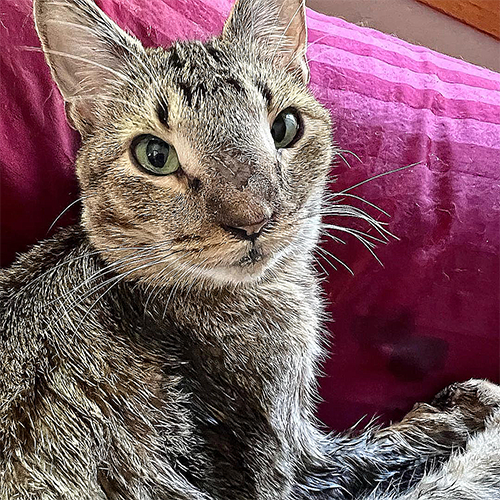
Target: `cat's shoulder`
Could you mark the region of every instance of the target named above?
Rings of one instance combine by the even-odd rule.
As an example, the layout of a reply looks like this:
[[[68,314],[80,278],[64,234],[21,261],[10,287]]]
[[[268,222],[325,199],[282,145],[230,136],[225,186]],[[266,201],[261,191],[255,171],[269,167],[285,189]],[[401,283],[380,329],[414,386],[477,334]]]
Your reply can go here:
[[[19,254],[11,266],[0,270],[0,296],[5,300],[25,289],[40,285],[44,278],[50,274],[57,275],[59,270],[66,264],[66,269],[72,263],[76,264],[92,254],[91,248],[85,233],[79,224],[61,229],[52,237],[37,243],[26,252]]]

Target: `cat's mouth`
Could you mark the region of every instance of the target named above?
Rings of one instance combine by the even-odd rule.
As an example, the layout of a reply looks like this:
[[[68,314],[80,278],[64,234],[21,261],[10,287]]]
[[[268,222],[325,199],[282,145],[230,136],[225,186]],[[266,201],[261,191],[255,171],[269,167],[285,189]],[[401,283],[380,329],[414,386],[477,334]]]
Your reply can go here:
[[[254,244],[253,244],[248,253],[239,260],[238,264],[242,267],[249,267],[258,263],[262,261],[264,257],[263,250]]]
[[[200,279],[205,283],[207,278],[214,283],[231,285],[248,284],[265,278],[270,271],[273,276],[273,269],[288,257],[304,254],[310,250],[317,240],[317,224],[308,220],[308,224],[294,219],[273,227],[273,231],[269,231],[250,241],[229,237],[226,232],[211,236],[212,240],[200,245],[197,240],[184,255],[185,246],[180,250],[179,257],[185,255],[186,261],[181,257],[175,259],[176,276],[180,275],[186,281],[188,277],[195,280]],[[161,269],[157,272],[163,273]]]
[[[290,244],[285,244],[282,237],[281,245],[277,245],[276,242],[257,239],[256,241],[247,244],[234,255],[234,260],[227,262],[226,265],[218,266],[219,271],[231,282],[248,283],[259,279],[285,255],[288,254],[292,247]]]
[[[206,268],[203,274],[221,283],[228,283],[237,284],[250,283],[262,277],[267,269],[272,267],[277,257],[276,249],[273,246],[257,240],[254,242],[246,242],[238,248],[228,248],[225,257],[217,263],[214,267]]]
[[[259,236],[252,241],[229,241],[225,255],[212,269],[211,276],[216,277],[219,281],[242,284],[257,281],[267,275],[267,271],[271,270],[280,262],[287,257],[307,252],[317,240],[317,224],[308,220],[308,224],[293,220],[283,222],[280,226],[275,226],[273,231],[269,231],[265,234]]]

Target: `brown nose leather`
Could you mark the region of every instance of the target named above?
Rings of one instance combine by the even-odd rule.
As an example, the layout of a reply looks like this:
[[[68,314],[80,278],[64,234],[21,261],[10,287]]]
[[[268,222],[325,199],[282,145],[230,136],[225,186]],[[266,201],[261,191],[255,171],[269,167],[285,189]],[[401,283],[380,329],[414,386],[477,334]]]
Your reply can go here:
[[[257,234],[261,232],[261,231],[264,227],[269,221],[269,219],[265,218],[263,220],[257,223],[250,225],[246,225],[237,227],[235,228],[246,232],[247,236],[252,236]]]
[[[273,212],[273,207],[270,200],[262,197],[261,193],[249,187],[243,190],[238,190],[227,183],[218,182],[208,186],[205,198],[207,205],[207,210],[213,214],[215,223],[238,238],[254,241],[266,225],[271,219]]]
[[[266,226],[269,221],[267,217],[259,222],[254,224],[242,226],[233,226],[223,225],[222,227],[227,231],[235,236],[240,239],[252,241],[255,241],[258,237],[263,228]]]

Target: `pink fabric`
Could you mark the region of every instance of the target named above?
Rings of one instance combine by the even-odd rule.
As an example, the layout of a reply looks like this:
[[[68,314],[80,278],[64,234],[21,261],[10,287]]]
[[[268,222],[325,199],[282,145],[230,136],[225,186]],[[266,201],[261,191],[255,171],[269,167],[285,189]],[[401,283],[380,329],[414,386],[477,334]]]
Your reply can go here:
[[[335,335],[335,346],[325,368],[326,376],[322,384],[322,395],[327,402],[320,407],[320,417],[334,428],[344,428],[366,414],[382,413],[384,420],[397,419],[417,401],[425,400],[446,384],[471,377],[485,377],[498,381],[500,367],[499,334],[500,106],[500,75],[368,29],[309,12],[309,34],[313,92],[330,108],[337,125],[336,139],[341,148],[354,151],[362,163],[347,154],[352,170],[342,164],[337,168],[339,190],[373,175],[420,161],[420,166],[369,182],[354,191],[393,215],[389,229],[401,239],[379,249],[377,253],[385,267],[381,268],[359,244],[353,243],[347,248],[329,243],[327,248],[346,261],[355,271],[354,279],[343,269],[331,274],[327,287],[330,309],[336,322],[330,326]]]
[[[354,278],[341,266],[331,273],[325,286],[330,309],[334,321],[329,326],[335,338],[320,390],[326,402],[320,406],[319,415],[330,428],[342,429],[355,423],[363,415],[381,414],[384,421],[400,417],[416,400],[426,400],[448,383],[473,377],[486,377],[498,382],[500,362],[499,324],[500,116],[500,78],[498,74],[364,28],[308,11],[312,91],[330,110],[337,125],[335,139],[342,149],[354,152],[361,161],[349,153],[343,153],[351,168],[340,161],[334,172],[339,178],[332,190],[341,190],[377,174],[418,162],[419,166],[371,181],[351,191],[392,214],[389,229],[400,238],[376,250],[384,268],[357,242],[349,238],[346,246],[327,241],[324,246],[354,269]],[[22,48],[39,45],[34,31],[29,0],[4,0],[0,9],[0,101],[1,111],[0,134],[2,265],[9,265],[16,252],[45,237],[53,220],[78,195],[72,165],[79,140],[65,122],[61,97],[54,87],[42,55]],[[137,35],[146,45],[168,44],[175,38],[205,38],[219,31],[230,9],[230,0],[102,0],[97,3],[121,25]],[[77,218],[74,206],[57,223],[62,226]],[[364,205],[374,215],[377,211]]]

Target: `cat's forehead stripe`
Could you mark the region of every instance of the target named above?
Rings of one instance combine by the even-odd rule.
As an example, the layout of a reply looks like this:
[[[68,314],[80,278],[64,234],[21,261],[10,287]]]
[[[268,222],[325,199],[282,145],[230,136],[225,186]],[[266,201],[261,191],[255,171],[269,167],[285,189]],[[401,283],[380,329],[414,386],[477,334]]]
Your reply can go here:
[[[206,98],[208,94],[215,94],[221,86],[229,86],[235,90],[239,94],[245,93],[244,83],[233,76],[222,76],[208,81],[204,81],[200,80],[193,83],[188,82],[179,78],[176,83],[179,90],[183,97],[184,97],[188,107],[198,108],[200,103]]]
[[[187,103],[188,107],[192,107],[193,95],[195,92],[193,88],[188,84],[184,82],[178,82],[178,85],[179,89],[183,95]]]
[[[216,63],[220,63],[223,56],[223,54],[217,49],[212,45],[209,42],[205,47],[207,51],[212,57]]]
[[[157,115],[161,123],[167,128],[169,128],[168,117],[168,109],[166,103],[160,103],[158,106],[157,111]]]
[[[270,107],[272,102],[273,97],[272,93],[270,89],[266,83],[260,80],[256,80],[255,83],[256,86],[262,94],[264,98],[266,101],[268,107]]]
[[[178,51],[176,46],[175,45],[171,47],[169,51],[170,55],[169,63],[174,69],[181,70],[184,68],[185,61],[180,58]]]
[[[234,68],[231,68],[224,54],[210,42],[205,44],[194,42],[176,43],[168,49],[169,54],[168,65],[173,72],[173,80],[181,95],[184,99],[188,107],[198,108],[200,103],[210,94],[214,94],[222,87],[229,86],[238,94],[245,92],[245,84],[235,73]]]

